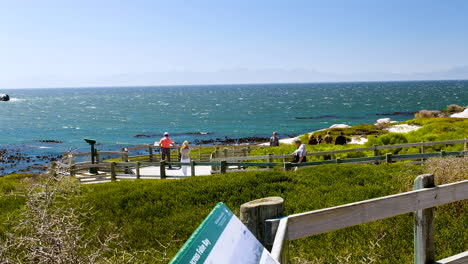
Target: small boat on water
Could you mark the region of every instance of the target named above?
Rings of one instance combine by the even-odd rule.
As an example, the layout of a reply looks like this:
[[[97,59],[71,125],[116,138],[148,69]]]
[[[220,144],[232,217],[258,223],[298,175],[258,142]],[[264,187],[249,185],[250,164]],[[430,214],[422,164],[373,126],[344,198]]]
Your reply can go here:
[[[10,99],[9,95],[5,94],[0,94],[0,101],[9,101]]]

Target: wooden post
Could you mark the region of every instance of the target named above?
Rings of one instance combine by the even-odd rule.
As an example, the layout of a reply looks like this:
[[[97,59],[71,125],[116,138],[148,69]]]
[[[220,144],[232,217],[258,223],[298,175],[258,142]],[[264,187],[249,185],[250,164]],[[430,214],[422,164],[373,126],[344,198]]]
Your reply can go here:
[[[160,163],[160,178],[162,179],[166,179],[166,170],[165,168],[166,164],[165,160],[161,160]]]
[[[272,158],[273,154],[271,153],[269,153],[268,156],[269,156],[268,161],[270,163],[274,162],[273,161],[273,156]],[[273,166],[269,166],[269,168],[273,168]]]
[[[267,197],[242,204],[240,208],[240,219],[248,228],[254,235],[264,246],[269,246],[266,243],[265,236],[268,231],[265,227],[265,221],[268,219],[277,218],[283,216],[284,204],[284,199],[280,197]]]
[[[443,149],[440,153],[441,158],[442,157],[445,157],[446,155],[445,151]]]
[[[435,261],[434,246],[434,219],[435,207],[425,209],[416,211],[414,215],[414,264],[431,264]],[[434,176],[433,174],[425,174],[417,177],[414,182],[414,190],[417,190],[425,188],[431,188],[435,187]]]
[[[377,149],[377,145],[374,144],[373,147],[374,148],[373,151],[373,156],[376,157],[374,156],[379,156],[379,150]]]
[[[139,179],[140,179],[140,162],[137,162],[136,165],[136,178]]]
[[[465,141],[466,140],[464,144],[464,151],[468,151],[468,137],[465,137]]]
[[[148,147],[149,159],[150,162],[153,162],[153,145],[149,145]]]
[[[286,171],[290,171],[292,169],[292,165],[291,162],[285,162],[284,165],[284,170]]]
[[[339,158],[337,158],[336,161],[337,164],[341,163],[341,159]]]
[[[100,163],[100,156],[99,151],[96,151],[95,161],[97,165],[98,164]]]
[[[423,144],[420,148],[420,153],[423,154],[425,153],[425,147]],[[422,164],[425,160],[426,159],[422,158],[421,160]],[[423,143],[424,143],[424,141],[420,142]]]
[[[226,173],[227,169],[227,164],[226,160],[222,160],[221,162],[220,171],[222,174]]]
[[[335,157],[334,153],[331,153],[330,156],[331,160],[334,160],[335,158]]]
[[[387,153],[386,156],[386,163],[392,163],[392,153]]]
[[[243,148],[242,150],[244,158],[245,157],[249,156],[248,155],[248,152],[246,148]]]
[[[74,156],[72,155],[74,154],[71,154],[68,156],[70,160],[69,159],[69,164],[70,176],[75,176],[75,171],[73,170],[77,167],[75,165],[76,161]]]
[[[190,163],[191,169],[191,176],[196,176],[195,169],[195,161],[191,161]]]
[[[373,155],[374,157],[379,156],[379,150],[377,149],[377,145],[374,144],[373,147],[374,148],[373,151]],[[378,162],[377,160],[373,163],[377,165],[378,163],[379,165],[379,160]]]
[[[128,149],[126,148],[122,148],[121,151],[125,153],[122,154],[122,161],[125,162],[129,162],[129,160]],[[129,170],[128,166],[125,166],[124,168],[124,172],[125,174],[129,174]]]
[[[224,151],[224,156],[226,159],[229,155],[228,154],[228,149],[226,148],[224,148],[223,153]]]
[[[111,176],[111,181],[116,181],[116,164],[117,163],[113,162],[110,164]]]

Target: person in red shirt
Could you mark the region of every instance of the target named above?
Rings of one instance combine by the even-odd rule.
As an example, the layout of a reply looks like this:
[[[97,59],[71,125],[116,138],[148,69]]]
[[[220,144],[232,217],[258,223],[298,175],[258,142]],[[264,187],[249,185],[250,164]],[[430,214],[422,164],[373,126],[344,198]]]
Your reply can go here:
[[[163,137],[159,142],[159,146],[161,149],[162,156],[162,160],[167,160],[165,161],[171,162],[171,157],[170,155],[171,147],[175,145],[174,144],[173,142],[169,137],[169,136],[168,132],[165,132]],[[169,169],[173,168],[171,167],[173,166],[169,165]]]

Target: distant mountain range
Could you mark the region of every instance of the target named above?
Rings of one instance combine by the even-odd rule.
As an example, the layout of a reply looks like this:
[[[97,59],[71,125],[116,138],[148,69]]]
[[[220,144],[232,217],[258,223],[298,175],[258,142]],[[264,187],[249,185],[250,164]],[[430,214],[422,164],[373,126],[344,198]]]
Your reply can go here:
[[[23,88],[46,87],[88,87],[111,86],[172,85],[211,84],[241,84],[264,83],[291,83],[314,82],[346,82],[369,81],[398,81],[421,80],[463,80],[468,79],[468,66],[460,66],[440,71],[404,73],[376,72],[344,74],[338,73],[328,73],[300,68],[294,69],[267,68],[263,69],[251,69],[245,68],[227,69],[216,71],[174,71],[160,72],[130,73],[110,75],[74,76],[55,76],[55,75],[35,77],[24,77],[19,80],[0,81],[0,88]]]

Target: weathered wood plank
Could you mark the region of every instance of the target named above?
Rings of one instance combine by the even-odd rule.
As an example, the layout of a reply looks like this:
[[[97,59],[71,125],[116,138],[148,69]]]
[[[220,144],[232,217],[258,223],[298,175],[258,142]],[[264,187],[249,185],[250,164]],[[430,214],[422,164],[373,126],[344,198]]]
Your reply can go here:
[[[278,227],[276,233],[273,245],[271,252],[272,257],[281,263],[287,263],[288,261],[287,251],[288,245],[287,233],[288,227],[288,217],[286,217],[281,219]]]
[[[464,252],[450,257],[434,262],[434,264],[464,264],[468,263],[468,251],[466,251]]]
[[[440,145],[444,145],[453,144],[464,143],[468,141],[466,139],[462,139],[460,140],[438,141],[429,142],[411,143],[403,144],[387,145],[381,146],[377,146],[377,149],[385,149],[394,148],[413,147],[427,146]]]
[[[434,262],[435,258],[434,228],[434,223],[435,207],[419,210],[414,213],[414,264],[423,264],[430,263]],[[433,174],[425,174],[417,177],[414,182],[414,188],[415,190],[435,187],[435,179]]]
[[[122,152],[124,151],[119,152],[103,151],[99,151],[98,150],[99,154],[116,155],[123,155],[127,153],[128,152]]]
[[[414,191],[348,204],[289,216],[288,238],[292,240],[321,233],[369,222],[436,206],[460,200],[468,199],[468,180],[443,185],[433,188]]]

